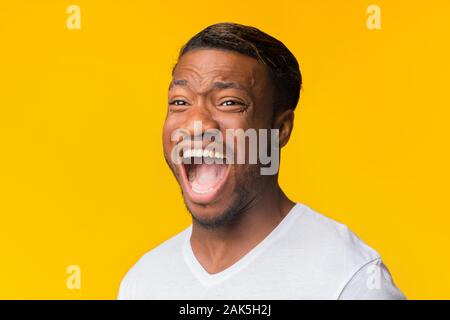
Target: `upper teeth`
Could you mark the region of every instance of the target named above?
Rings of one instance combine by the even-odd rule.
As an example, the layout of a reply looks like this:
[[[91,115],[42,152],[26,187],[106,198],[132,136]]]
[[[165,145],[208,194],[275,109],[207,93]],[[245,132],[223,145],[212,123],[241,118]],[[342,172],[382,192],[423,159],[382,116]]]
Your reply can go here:
[[[208,157],[212,158],[223,159],[224,157],[222,153],[213,151],[214,150],[200,149],[188,149],[183,151],[183,158],[200,157]]]

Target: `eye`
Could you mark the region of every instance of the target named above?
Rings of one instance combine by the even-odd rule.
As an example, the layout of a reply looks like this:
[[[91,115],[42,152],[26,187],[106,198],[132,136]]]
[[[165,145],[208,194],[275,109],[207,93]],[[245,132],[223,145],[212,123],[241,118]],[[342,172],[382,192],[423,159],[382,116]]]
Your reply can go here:
[[[178,99],[173,100],[169,101],[169,105],[181,106],[185,106],[189,104],[186,101]]]
[[[223,102],[219,105],[222,106],[233,106],[237,105],[242,106],[247,106],[244,103],[236,100],[227,100]]]
[[[221,102],[218,106],[218,108],[225,112],[243,112],[247,110],[248,106],[248,105],[240,100],[234,99],[228,99]]]

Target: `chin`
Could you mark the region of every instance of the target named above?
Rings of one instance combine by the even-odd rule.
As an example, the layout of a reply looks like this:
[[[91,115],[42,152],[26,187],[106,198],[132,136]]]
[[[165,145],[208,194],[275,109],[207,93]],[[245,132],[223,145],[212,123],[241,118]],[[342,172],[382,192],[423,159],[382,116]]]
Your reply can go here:
[[[194,222],[206,228],[216,228],[224,226],[229,224],[233,221],[238,214],[239,211],[233,203],[227,204],[229,205],[219,206],[218,204],[209,206],[190,205],[186,202],[187,207],[191,214]]]
[[[214,202],[210,203],[199,203],[195,202],[186,195],[183,191],[184,197],[184,201],[186,205],[194,220],[194,221],[198,222],[203,225],[212,224],[218,224],[218,222],[223,221],[229,220],[228,218],[233,215],[236,207],[235,203],[237,198],[236,194],[223,197]]]

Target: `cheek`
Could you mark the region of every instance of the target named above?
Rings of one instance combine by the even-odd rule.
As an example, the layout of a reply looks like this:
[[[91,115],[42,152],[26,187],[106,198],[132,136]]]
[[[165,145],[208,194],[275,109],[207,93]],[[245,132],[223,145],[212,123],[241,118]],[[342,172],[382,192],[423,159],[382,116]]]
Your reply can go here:
[[[172,132],[173,132],[173,128],[170,123],[168,123],[166,122],[163,127],[162,136],[163,148],[165,153],[168,153],[170,150],[173,143],[171,140]]]
[[[218,116],[216,121],[220,124],[220,125],[222,129],[241,129],[245,130],[253,125],[253,122],[250,116],[246,114],[238,113],[234,113],[232,114],[221,114],[219,118]]]

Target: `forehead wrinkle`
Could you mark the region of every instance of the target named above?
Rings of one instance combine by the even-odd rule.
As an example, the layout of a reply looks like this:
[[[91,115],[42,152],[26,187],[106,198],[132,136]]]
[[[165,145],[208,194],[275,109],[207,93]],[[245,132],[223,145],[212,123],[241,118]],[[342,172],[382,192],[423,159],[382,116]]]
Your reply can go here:
[[[205,78],[207,79],[202,79],[200,85],[196,86],[202,88],[198,91],[206,93],[215,89],[233,89],[240,90],[245,92],[249,92],[249,87],[236,81],[232,80],[219,80],[211,79]],[[191,83],[186,79],[173,79],[169,86],[169,90],[177,86],[186,87],[193,89]],[[252,77],[250,85],[250,89],[254,85],[255,81]]]
[[[169,90],[177,86],[187,87],[191,87],[191,85],[188,81],[188,80],[182,77],[178,78],[173,74],[172,77],[172,81],[171,81],[169,86]],[[180,70],[187,69],[189,72],[189,77],[194,78],[201,79],[201,77],[200,72],[197,71],[195,67],[187,66],[177,66],[177,69],[182,69]]]
[[[261,73],[259,69],[254,68],[250,68],[249,72],[244,72],[241,70],[236,70],[225,64],[221,64],[207,71],[202,71],[206,66],[186,65],[179,65],[178,72],[180,78],[175,78],[170,82],[169,91],[176,86],[185,87],[201,95],[205,95],[214,89],[224,89],[228,88],[239,89],[251,96],[253,96],[252,90],[260,83],[264,83],[263,79],[256,80],[266,75]],[[245,79],[244,84],[231,79],[237,77]],[[236,85],[231,85],[228,83],[235,83]],[[188,81],[192,79],[194,81]]]

